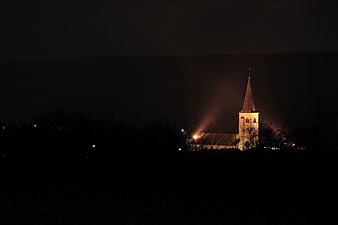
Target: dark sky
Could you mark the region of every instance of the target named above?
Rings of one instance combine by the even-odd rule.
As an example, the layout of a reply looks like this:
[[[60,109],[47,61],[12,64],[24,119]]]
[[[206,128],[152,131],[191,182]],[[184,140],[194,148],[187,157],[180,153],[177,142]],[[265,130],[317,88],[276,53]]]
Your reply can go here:
[[[236,131],[238,113],[242,107],[248,74],[248,66],[252,67],[252,81],[253,93],[257,108],[266,120],[272,122],[274,126],[294,126],[298,123],[311,125],[316,117],[317,98],[320,97],[320,103],[325,105],[324,117],[338,122],[335,116],[338,112],[337,83],[337,76],[338,52],[315,52],[317,53],[295,54],[216,56],[202,57],[154,58],[109,58],[65,60],[35,61],[8,63],[0,66],[0,100],[1,104],[0,119],[24,117],[25,119],[59,105],[68,108],[91,110],[98,113],[103,113],[114,120],[125,121],[145,122],[158,119],[168,118],[180,124],[189,123],[196,126],[205,119],[214,119],[213,123],[228,131]]]
[[[96,109],[120,119],[148,120],[158,117],[168,116],[179,121],[199,121],[208,114],[208,110],[219,101],[224,103],[222,118],[227,130],[234,131],[238,115],[244,96],[248,66],[254,67],[253,89],[257,107],[273,124],[295,123],[306,114],[308,120],[312,117],[316,96],[321,96],[335,112],[338,106],[335,94],[337,54],[325,54],[256,56],[251,54],[286,52],[334,51],[338,49],[338,2],[333,0],[255,0],[251,1],[237,0],[193,0],[129,0],[117,1],[97,0],[39,1],[11,0],[0,3],[0,25],[1,29],[0,44],[0,83],[1,119],[13,117],[26,117],[45,110],[50,106],[61,104]],[[118,59],[108,57],[127,57],[132,56],[183,56],[187,58],[150,58]],[[235,56],[197,58],[193,56],[237,54]],[[95,61],[95,57],[107,57],[101,60]]]
[[[333,0],[227,0],[125,0],[121,1],[105,0],[32,1],[20,0],[11,0],[0,3],[1,45],[0,49],[1,60],[59,58],[71,57],[120,56],[182,56],[237,53],[264,53],[327,50],[338,50],[338,25],[337,1]]]

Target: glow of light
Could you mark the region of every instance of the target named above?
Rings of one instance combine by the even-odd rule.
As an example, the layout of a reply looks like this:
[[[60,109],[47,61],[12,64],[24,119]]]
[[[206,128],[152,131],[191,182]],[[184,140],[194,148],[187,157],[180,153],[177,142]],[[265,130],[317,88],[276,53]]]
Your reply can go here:
[[[38,127],[36,126],[38,125],[34,124],[34,128]]]
[[[178,151],[181,151],[183,149],[179,148],[178,147]]]
[[[97,146],[94,144],[91,146],[94,148]]]
[[[183,129],[181,129],[182,134],[185,130]]]
[[[193,134],[193,139],[196,140],[200,137],[196,134],[194,136]]]

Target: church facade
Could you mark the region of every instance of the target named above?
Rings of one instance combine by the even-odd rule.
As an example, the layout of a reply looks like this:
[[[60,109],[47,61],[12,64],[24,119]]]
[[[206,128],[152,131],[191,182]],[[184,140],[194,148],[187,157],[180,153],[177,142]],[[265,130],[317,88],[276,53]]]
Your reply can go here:
[[[259,135],[259,119],[260,113],[256,109],[252,92],[251,79],[249,75],[244,99],[243,106],[239,113],[238,132],[237,134],[217,133],[202,133],[195,135],[191,140],[193,150],[206,149],[238,149],[242,151],[249,149],[258,147]]]

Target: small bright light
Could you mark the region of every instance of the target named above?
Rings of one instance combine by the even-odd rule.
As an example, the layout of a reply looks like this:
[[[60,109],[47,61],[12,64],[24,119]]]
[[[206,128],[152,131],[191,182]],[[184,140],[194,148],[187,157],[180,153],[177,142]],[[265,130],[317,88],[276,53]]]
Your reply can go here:
[[[94,148],[97,146],[95,144],[91,146]]]
[[[178,151],[181,151],[183,149],[179,148],[178,147]]]
[[[181,129],[182,134],[185,130],[183,129]]]
[[[193,134],[193,139],[196,140],[200,137],[196,134],[194,136]]]
[[[34,124],[34,128],[38,127],[36,126],[38,125]]]

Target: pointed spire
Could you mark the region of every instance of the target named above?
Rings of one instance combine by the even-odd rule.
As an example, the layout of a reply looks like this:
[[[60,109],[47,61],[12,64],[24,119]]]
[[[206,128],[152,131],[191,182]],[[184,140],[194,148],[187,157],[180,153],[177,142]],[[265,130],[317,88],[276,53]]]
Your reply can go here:
[[[252,93],[251,85],[251,81],[250,77],[251,73],[251,68],[249,68],[249,76],[247,85],[246,92],[244,100],[243,107],[241,111],[241,112],[245,113],[249,113],[257,111],[256,110],[255,105]]]

